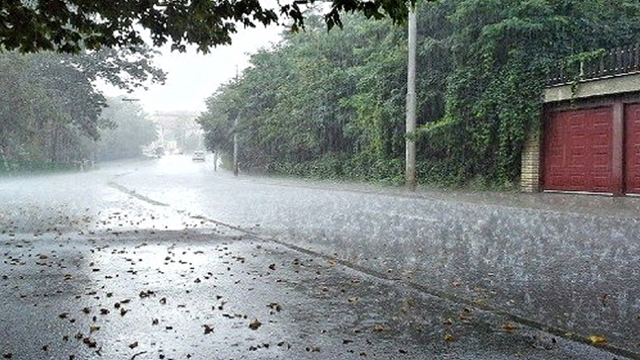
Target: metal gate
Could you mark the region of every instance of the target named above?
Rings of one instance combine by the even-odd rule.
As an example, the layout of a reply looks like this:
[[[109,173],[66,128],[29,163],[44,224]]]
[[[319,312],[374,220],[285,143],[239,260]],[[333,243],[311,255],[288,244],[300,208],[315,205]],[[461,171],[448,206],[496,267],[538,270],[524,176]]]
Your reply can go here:
[[[615,188],[612,175],[613,128],[613,111],[611,106],[594,108],[551,112],[546,119],[544,149],[543,188],[547,190],[592,192],[613,193]]]
[[[625,180],[625,189],[627,193],[640,194],[640,104],[628,104],[625,109]]]

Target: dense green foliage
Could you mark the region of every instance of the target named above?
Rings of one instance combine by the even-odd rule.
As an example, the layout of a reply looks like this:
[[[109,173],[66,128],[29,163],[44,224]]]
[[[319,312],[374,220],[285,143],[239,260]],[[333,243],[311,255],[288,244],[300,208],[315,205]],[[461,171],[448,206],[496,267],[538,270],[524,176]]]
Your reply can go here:
[[[538,130],[541,114],[541,95],[547,73],[563,59],[583,52],[637,42],[640,31],[640,4],[632,0],[443,0],[437,3],[420,4],[418,14],[419,43],[417,92],[419,130],[413,135],[418,140],[419,182],[462,184],[470,181],[502,185],[517,180],[522,146],[527,132]],[[252,55],[251,65],[240,78],[221,87],[207,101],[208,110],[199,118],[210,148],[230,152],[232,135],[237,132],[241,146],[240,160],[244,168],[283,174],[311,176],[398,180],[403,177],[407,45],[405,29],[386,21],[367,21],[358,15],[345,17],[343,31],[326,31],[320,18],[310,14],[307,19],[307,31],[297,35],[286,35],[279,45]],[[233,128],[237,116],[240,125]]]
[[[114,0],[106,1],[84,0],[10,0],[0,2],[0,48],[30,53],[44,50],[66,53],[77,53],[84,50],[97,50],[103,47],[121,47],[138,46],[144,43],[142,33],[149,33],[154,47],[169,43],[174,50],[185,51],[188,44],[197,45],[199,51],[208,52],[211,47],[231,43],[231,35],[237,32],[237,26],[252,27],[276,23],[283,20],[289,21],[289,27],[295,32],[305,25],[303,10],[315,0],[278,1],[276,8],[264,8],[259,0],[214,1],[208,0]],[[387,17],[396,22],[404,20],[407,14],[406,2],[402,0],[333,0],[323,19],[329,28],[342,25],[341,12],[358,12],[369,18]]]
[[[99,139],[102,132],[115,126],[114,119],[100,115],[107,103],[102,93],[95,88],[94,81],[99,78],[124,89],[142,86],[148,81],[163,82],[165,77],[164,73],[151,65],[152,52],[142,48],[135,53],[108,49],[79,55],[64,55],[49,53],[23,55],[12,52],[0,52],[0,170],[29,167],[34,163],[43,168],[67,167],[84,159],[92,159],[95,152],[95,141]]]
[[[113,125],[100,130],[100,138],[90,145],[92,160],[105,161],[140,157],[142,154],[142,148],[153,142],[157,137],[156,125],[149,118],[140,105],[132,102],[124,101],[122,97],[115,98],[108,99],[107,106],[101,113],[101,119],[105,122]]]

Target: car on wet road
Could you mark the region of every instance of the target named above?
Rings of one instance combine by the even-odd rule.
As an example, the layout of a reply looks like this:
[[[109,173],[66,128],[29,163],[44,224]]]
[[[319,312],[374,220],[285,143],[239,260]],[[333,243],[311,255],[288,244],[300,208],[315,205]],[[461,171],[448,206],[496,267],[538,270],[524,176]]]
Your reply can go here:
[[[203,151],[194,151],[192,155],[192,161],[197,162],[204,162],[205,160],[205,152]]]

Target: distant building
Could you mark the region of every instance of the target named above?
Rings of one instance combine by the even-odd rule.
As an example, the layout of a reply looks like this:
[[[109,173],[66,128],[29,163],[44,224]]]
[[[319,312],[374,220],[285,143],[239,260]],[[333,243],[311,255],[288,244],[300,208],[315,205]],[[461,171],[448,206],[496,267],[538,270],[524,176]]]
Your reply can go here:
[[[200,114],[200,112],[188,111],[168,111],[164,112],[156,112],[150,116],[156,124],[158,129],[158,145],[165,147],[168,153],[176,153],[186,151],[191,151],[204,148],[203,141],[203,132],[200,125],[194,121]]]

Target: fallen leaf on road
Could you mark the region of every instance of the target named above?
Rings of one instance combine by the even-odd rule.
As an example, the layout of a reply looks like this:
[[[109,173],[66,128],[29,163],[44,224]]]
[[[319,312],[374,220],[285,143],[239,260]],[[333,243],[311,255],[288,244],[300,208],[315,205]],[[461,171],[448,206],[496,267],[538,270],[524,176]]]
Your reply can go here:
[[[379,324],[375,324],[373,327],[373,332],[383,332],[385,329],[383,325]]]
[[[154,292],[150,290],[146,290],[148,291],[141,291],[139,295],[140,298],[146,298],[152,296],[150,295],[154,295]]]
[[[202,326],[204,326],[204,333],[205,335],[210,333],[214,330],[212,326],[206,324]]]
[[[506,322],[501,325],[501,329],[505,330],[506,331],[513,331],[518,329],[519,327],[515,324],[511,322]]]
[[[256,319],[249,324],[249,328],[253,330],[256,330],[263,324]]]
[[[471,310],[465,307],[459,314],[459,319],[463,321],[468,321],[471,319],[472,315],[472,314]]]
[[[443,338],[445,342],[453,342],[455,341],[455,337],[452,334],[448,333],[446,334],[445,334]]]
[[[127,346],[132,349],[137,347],[138,346],[138,342],[136,341],[132,343]]]
[[[95,340],[88,337],[87,337],[83,339],[83,343],[87,345],[87,346],[91,348],[95,348],[97,344]]]
[[[607,340],[604,336],[596,335],[592,335],[588,337],[588,338],[591,343],[594,344],[598,345],[599,344],[604,344],[608,341]]]

